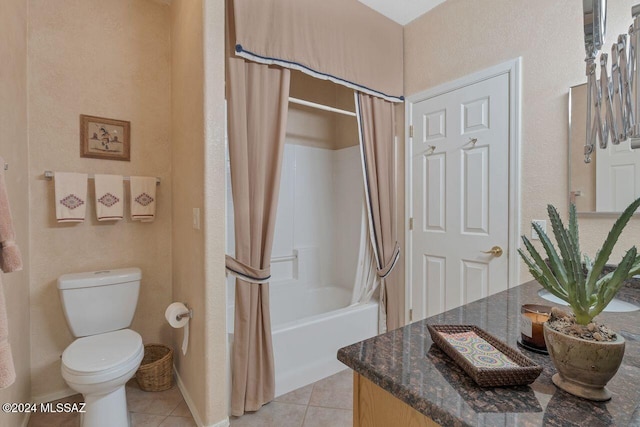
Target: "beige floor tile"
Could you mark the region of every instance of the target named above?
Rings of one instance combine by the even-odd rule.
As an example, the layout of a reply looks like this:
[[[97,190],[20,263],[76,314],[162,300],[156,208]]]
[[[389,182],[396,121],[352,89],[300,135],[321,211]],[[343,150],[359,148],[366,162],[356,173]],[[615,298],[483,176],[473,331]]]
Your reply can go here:
[[[272,402],[262,407],[259,411],[252,413],[247,413],[242,416],[237,418],[231,417],[231,427],[301,427],[307,407],[304,405],[300,405],[281,402]]]
[[[80,427],[80,413],[46,413],[38,412],[31,415],[29,420],[28,427]],[[52,402],[54,405],[58,403],[76,403],[83,402],[84,400],[81,394],[77,394],[61,399]]]
[[[280,402],[292,403],[306,405],[309,403],[314,384],[310,384],[310,385],[300,388],[283,395],[276,398],[275,401]]]
[[[352,427],[352,410],[316,407],[309,406],[304,420],[303,427]]]
[[[128,408],[130,412],[169,416],[183,400],[182,396],[177,386],[175,386],[171,389],[159,392],[146,392],[141,390],[136,386],[126,386]]]
[[[166,416],[162,415],[143,414],[137,413],[130,413],[131,417],[131,427],[157,427],[161,425],[161,423],[165,420]]]
[[[183,417],[169,416],[161,423],[159,427],[197,427],[195,421],[190,417]]]
[[[187,417],[191,418],[192,416],[188,406],[187,406],[186,402],[182,401],[170,415],[172,416],[183,417]]]
[[[80,415],[77,413],[33,413],[29,420],[28,427],[80,427]]]
[[[54,404],[59,403],[75,403],[84,402],[84,399],[82,395],[82,394],[77,393],[79,394],[77,394],[60,399],[53,402]]]
[[[351,370],[345,370],[315,383],[310,400],[309,405],[322,407],[342,409],[353,409],[353,379]]]

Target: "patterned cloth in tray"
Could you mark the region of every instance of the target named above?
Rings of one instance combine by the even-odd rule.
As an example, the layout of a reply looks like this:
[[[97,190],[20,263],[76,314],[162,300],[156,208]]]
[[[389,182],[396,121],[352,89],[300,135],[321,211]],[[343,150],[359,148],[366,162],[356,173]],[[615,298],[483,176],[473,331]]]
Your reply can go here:
[[[468,360],[475,366],[479,368],[515,368],[520,366],[514,362],[501,352],[474,332],[470,331],[469,332],[453,333],[440,333],[446,340],[450,344]]]

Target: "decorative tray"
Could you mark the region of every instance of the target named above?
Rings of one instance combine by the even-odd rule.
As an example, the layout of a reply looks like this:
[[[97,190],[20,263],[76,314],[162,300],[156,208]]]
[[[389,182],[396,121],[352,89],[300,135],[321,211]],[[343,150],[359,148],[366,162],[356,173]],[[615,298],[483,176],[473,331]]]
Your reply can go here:
[[[486,387],[521,385],[530,384],[539,376],[543,369],[525,356],[494,336],[474,325],[427,325],[433,341],[439,348],[456,362],[479,386]]]

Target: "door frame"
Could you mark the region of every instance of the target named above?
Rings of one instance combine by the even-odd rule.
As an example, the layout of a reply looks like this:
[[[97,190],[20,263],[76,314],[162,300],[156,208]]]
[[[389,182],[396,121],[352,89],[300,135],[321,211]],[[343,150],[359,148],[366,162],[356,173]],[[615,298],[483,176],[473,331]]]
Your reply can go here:
[[[514,287],[519,284],[520,271],[520,264],[517,252],[519,246],[519,235],[521,231],[521,140],[522,58],[518,57],[513,59],[421,92],[408,96],[405,103],[405,228],[405,323],[410,323],[410,310],[412,306],[412,230],[408,227],[413,209],[412,190],[412,146],[413,138],[410,133],[410,128],[412,121],[413,104],[435,97],[505,74],[509,76],[509,201],[509,225],[508,236],[509,248],[507,254],[509,258],[508,267],[508,288]]]

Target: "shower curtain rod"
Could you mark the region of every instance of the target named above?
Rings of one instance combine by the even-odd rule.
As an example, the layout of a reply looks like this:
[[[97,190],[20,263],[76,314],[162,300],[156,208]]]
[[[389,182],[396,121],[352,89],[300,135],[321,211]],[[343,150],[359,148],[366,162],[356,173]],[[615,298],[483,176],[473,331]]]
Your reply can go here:
[[[317,103],[312,102],[292,97],[289,97],[289,102],[292,103],[301,105],[322,110],[332,112],[349,116],[356,117],[356,113],[349,111],[336,108]]]

